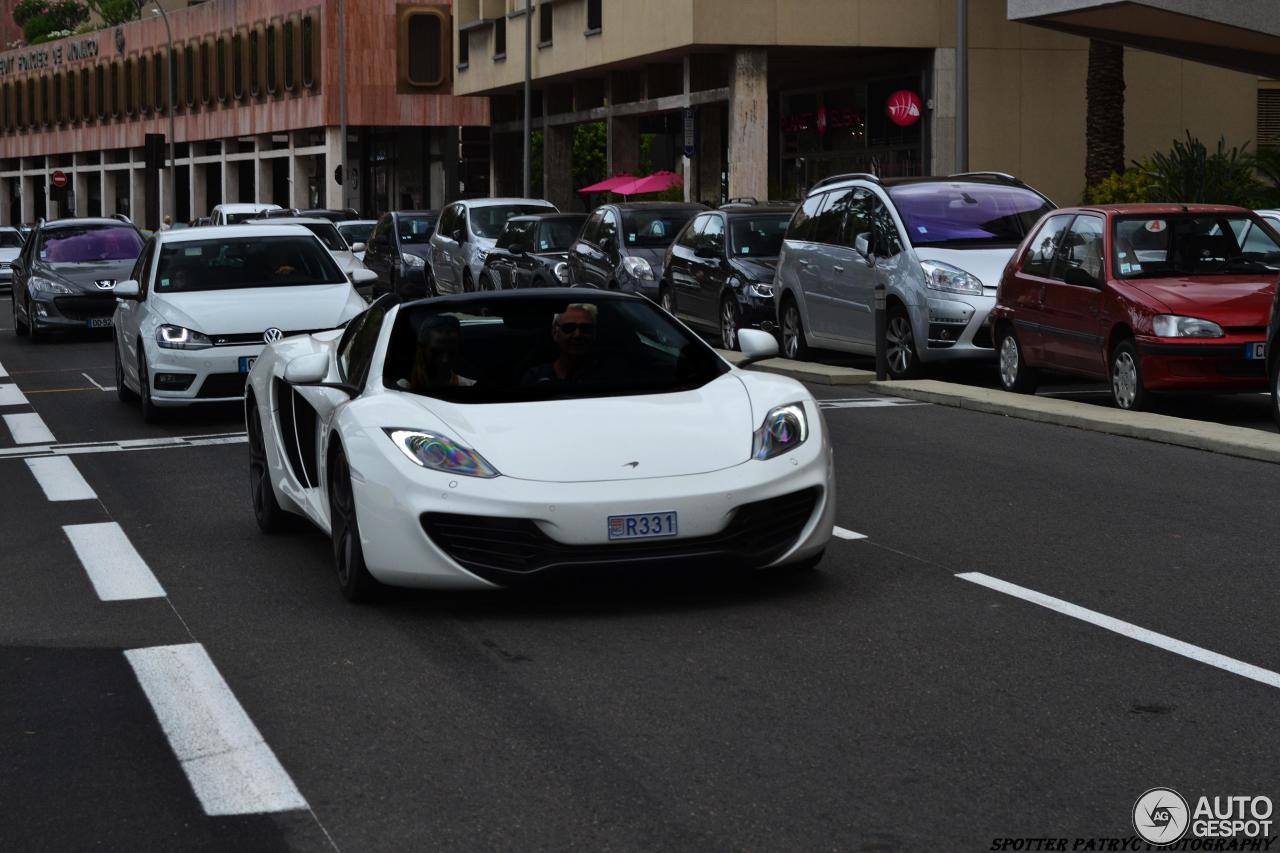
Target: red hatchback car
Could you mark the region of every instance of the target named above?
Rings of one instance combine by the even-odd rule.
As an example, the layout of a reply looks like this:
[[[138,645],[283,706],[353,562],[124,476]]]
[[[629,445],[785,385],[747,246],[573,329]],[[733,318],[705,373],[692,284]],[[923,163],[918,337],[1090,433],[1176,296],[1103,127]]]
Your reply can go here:
[[[1256,215],[1244,208],[1202,205],[1121,205],[1059,209],[1043,217],[1006,266],[992,315],[1002,385],[1007,391],[1034,392],[1039,369],[1105,378],[1110,382],[1117,406],[1139,411],[1149,405],[1151,391],[1182,390],[1238,392],[1267,391],[1265,339],[1280,262],[1280,237]]]

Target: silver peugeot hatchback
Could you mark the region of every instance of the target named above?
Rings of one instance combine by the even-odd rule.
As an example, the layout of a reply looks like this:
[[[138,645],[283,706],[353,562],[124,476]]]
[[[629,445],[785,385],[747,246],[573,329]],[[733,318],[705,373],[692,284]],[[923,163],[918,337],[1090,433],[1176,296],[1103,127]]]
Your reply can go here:
[[[810,190],[788,227],[774,279],[774,296],[785,357],[803,360],[812,347],[874,356],[877,344],[874,317],[875,286],[885,285],[887,313],[884,339],[890,377],[900,379],[917,375],[920,364],[951,359],[995,358],[988,320],[1003,269],[1029,230],[1054,205],[1044,196],[1013,177],[999,173],[966,173],[942,177],[881,179],[869,174],[840,175],[821,181]]]

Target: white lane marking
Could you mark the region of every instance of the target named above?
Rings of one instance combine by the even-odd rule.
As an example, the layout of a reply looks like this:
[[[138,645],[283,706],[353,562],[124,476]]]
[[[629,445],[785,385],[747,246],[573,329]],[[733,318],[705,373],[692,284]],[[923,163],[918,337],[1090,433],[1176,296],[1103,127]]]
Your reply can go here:
[[[81,375],[100,391],[112,391],[116,390],[114,386],[108,388],[103,386],[95,380],[86,372],[82,372]]]
[[[833,527],[833,535],[839,538],[847,540],[855,540],[866,539],[868,536],[837,526]]]
[[[3,419],[14,439],[15,443],[24,445],[53,443],[55,439],[52,433],[47,427],[39,415],[34,413],[4,415]],[[9,451],[21,453],[24,448],[14,448]]]
[[[827,409],[870,408],[879,407],[916,406],[930,405],[929,403],[905,398],[887,397],[864,397],[860,398],[824,399],[818,401],[820,408]]]
[[[0,406],[11,406],[28,405],[28,400],[17,385],[12,383],[0,384]]]
[[[9,376],[7,370],[0,363],[0,378],[5,378]]]
[[[118,524],[113,522],[63,526],[64,530],[101,600],[110,601],[163,597],[166,593]]]
[[[1027,601],[1147,644],[1267,685],[1280,688],[1280,674],[1220,654],[1076,605],[981,573],[972,572],[955,575],[957,577]]]
[[[244,433],[235,433],[188,437],[179,436],[149,439],[61,444],[54,443],[51,432],[43,440],[49,443],[12,448],[0,448],[0,459],[11,458],[16,459],[45,456],[56,456],[157,449],[163,449],[244,443],[248,440]]]
[[[128,650],[124,653],[151,705],[164,732],[206,814],[211,816],[271,812],[308,808],[307,803],[232,692],[200,643]]]
[[[24,460],[49,501],[95,500],[97,496],[69,457],[49,457],[47,458],[29,458]]]

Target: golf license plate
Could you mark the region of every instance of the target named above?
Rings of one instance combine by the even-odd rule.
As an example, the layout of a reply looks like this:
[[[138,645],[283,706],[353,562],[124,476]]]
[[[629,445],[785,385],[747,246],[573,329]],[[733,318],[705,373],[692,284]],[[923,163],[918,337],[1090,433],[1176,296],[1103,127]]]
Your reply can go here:
[[[1257,343],[1249,343],[1245,345],[1245,358],[1248,360],[1263,360],[1266,356],[1266,346],[1265,342],[1259,342]]]
[[[242,374],[246,374],[250,372],[256,360],[257,356],[243,356],[239,358],[239,372]]]
[[[676,512],[659,512],[655,513],[617,515],[608,516],[608,540],[624,540],[676,536],[678,531]]]
[[[98,318],[91,318],[86,321],[87,328],[112,328],[113,322],[111,317],[100,317]]]

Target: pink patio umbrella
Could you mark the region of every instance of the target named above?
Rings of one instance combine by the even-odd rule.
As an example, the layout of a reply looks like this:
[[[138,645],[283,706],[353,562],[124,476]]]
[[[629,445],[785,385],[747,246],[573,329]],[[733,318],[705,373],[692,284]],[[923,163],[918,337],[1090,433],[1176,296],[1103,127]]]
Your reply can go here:
[[[669,171],[659,171],[645,177],[612,188],[612,192],[625,196],[648,193],[661,192],[674,187],[682,186],[683,180],[679,174]]]
[[[579,193],[585,193],[609,191],[620,185],[630,183],[636,180],[634,176],[624,173],[601,181],[597,183],[584,187],[578,190]]]

